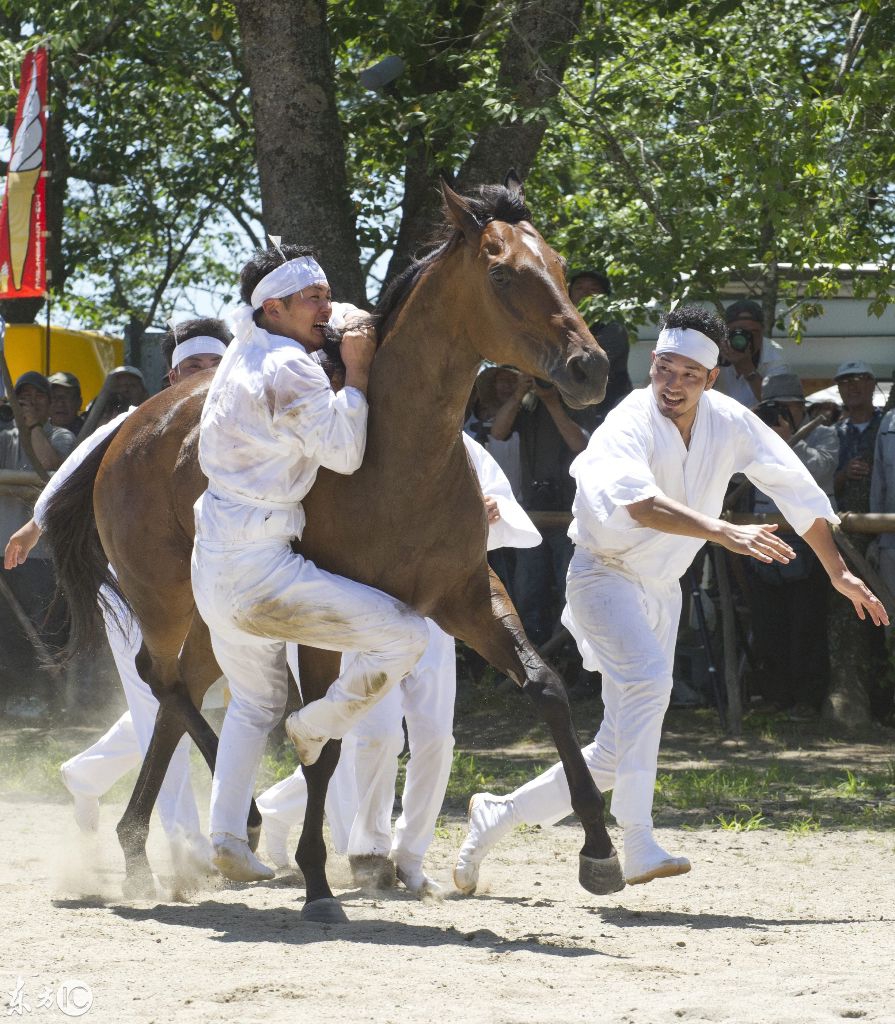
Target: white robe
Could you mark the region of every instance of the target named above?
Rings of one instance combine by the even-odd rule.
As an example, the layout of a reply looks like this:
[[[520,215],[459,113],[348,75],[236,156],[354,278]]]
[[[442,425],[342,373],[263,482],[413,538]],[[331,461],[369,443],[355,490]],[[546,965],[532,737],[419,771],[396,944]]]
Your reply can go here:
[[[790,448],[749,410],[731,399],[710,390],[701,396],[688,450],[672,421],[661,415],[650,387],[629,394],[611,413],[570,468],[578,484],[569,534],[577,545],[569,570],[563,621],[577,641],[586,668],[600,670],[605,714],[595,740],[582,751],[599,789],[613,791],[612,812],[622,826],[649,826],[662,722],[671,690],[674,652],[681,600],[678,582],[705,541],[642,527],[629,514],[626,506],[661,494],[712,517],[718,517],[730,477],[739,471],[774,499],[795,529],[802,534],[819,518],[838,522],[829,501]],[[552,824],[572,812],[568,784],[559,764],[513,793],[509,802],[517,823]]]

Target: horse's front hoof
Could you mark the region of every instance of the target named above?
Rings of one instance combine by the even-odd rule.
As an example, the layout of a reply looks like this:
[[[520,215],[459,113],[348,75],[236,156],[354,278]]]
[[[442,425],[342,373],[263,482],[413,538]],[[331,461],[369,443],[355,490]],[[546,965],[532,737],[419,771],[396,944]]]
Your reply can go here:
[[[321,898],[305,904],[301,911],[300,916],[302,920],[316,923],[333,924],[348,923],[349,920],[337,898],[332,897]]]
[[[140,872],[128,873],[122,885],[123,898],[130,900],[151,899],[161,898],[162,893],[161,886],[154,874],[150,872]]]
[[[617,854],[613,853],[610,857],[599,859],[589,857],[583,854],[579,855],[579,881],[582,887],[592,894],[599,895],[605,895],[621,891],[625,888],[625,878]]]

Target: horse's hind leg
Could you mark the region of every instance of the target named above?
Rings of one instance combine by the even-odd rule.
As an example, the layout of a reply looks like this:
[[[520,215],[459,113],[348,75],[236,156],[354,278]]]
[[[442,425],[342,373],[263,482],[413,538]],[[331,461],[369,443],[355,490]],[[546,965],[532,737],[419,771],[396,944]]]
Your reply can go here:
[[[477,577],[475,583],[444,616],[439,616],[439,625],[465,641],[489,661],[494,667],[510,676],[531,699],[551,731],[569,786],[572,809],[581,821],[586,836],[580,857],[579,881],[583,887],[596,894],[606,894],[623,889],[624,879],[604,819],[605,802],[596,785],[584,759],[573,723],[566,690],[558,674],[544,663],[528,639],[502,585],[491,572],[489,586],[485,588],[483,577]]]
[[[125,857],[126,871],[125,894],[129,896],[153,895],[155,891],[154,881],[146,854],[146,844],[151,814],[173,753],[185,730],[180,699],[188,699],[184,691],[179,695],[173,690],[162,695],[152,737],[133,792],[127,807],[117,827],[117,834]]]

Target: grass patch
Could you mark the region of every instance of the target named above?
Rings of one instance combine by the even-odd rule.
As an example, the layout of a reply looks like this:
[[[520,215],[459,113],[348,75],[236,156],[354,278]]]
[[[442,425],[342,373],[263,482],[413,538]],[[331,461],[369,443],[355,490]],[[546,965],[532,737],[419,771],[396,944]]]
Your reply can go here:
[[[285,778],[292,775],[299,766],[298,758],[293,744],[287,740],[274,747],[269,744],[267,749],[263,755],[259,769],[256,793],[259,793]]]
[[[798,835],[824,828],[858,828],[889,829],[895,825],[895,774],[890,763],[883,772],[856,772],[847,768],[840,772],[811,775],[775,764],[766,770],[737,765],[720,768],[692,769],[658,775],[656,784],[655,807],[660,818],[684,816],[689,824],[713,826],[728,831],[751,831],[757,828],[781,828]]]
[[[720,813],[716,818],[719,828],[724,831],[737,832],[735,833],[756,831],[766,827],[766,820],[760,812],[751,813],[748,817],[734,814],[729,817]],[[750,808],[745,808],[748,814]]]

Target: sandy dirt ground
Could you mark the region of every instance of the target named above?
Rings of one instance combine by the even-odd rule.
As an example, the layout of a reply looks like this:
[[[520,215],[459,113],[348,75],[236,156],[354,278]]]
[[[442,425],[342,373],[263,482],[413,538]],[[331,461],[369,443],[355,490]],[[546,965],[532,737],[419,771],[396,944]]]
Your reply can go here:
[[[87,985],[93,1000],[82,1019],[93,1022],[262,1022],[335,1020],[349,1022],[544,1022],[766,1022],[861,1021],[895,1022],[895,838],[887,832],[745,833],[667,828],[658,833],[665,845],[692,858],[693,873],[598,898],[577,887],[578,827],[516,831],[486,860],[478,896],[462,899],[450,891],[450,866],[464,831],[461,818],[447,818],[430,855],[430,866],[450,893],[442,902],[419,902],[400,891],[375,897],[352,888],[345,859],[331,858],[331,878],[351,920],[341,927],[307,924],[298,919],[303,891],[294,873],[260,885],[212,884],[190,894],[172,892],[167,844],[154,825],[150,853],[165,890],[157,899],[129,901],[121,897],[122,865],[113,830],[121,806],[104,805],[99,838],[85,844],[63,803],[20,796],[0,799],[7,838],[0,879],[0,1017],[63,1021],[66,1017],[55,998],[63,985],[68,1016],[85,1006]]]

